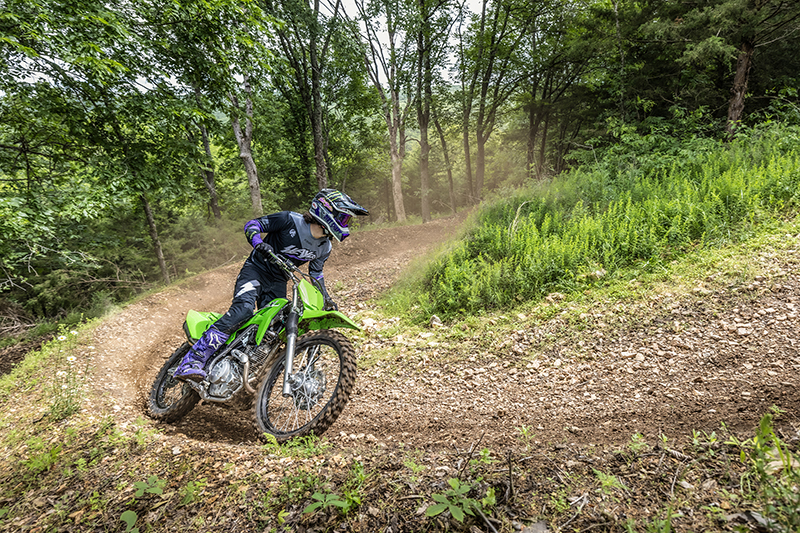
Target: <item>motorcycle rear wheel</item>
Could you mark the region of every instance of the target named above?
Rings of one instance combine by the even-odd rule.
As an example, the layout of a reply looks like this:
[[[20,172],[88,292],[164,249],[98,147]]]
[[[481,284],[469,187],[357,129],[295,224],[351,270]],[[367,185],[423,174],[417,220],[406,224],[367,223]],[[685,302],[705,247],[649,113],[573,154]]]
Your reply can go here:
[[[266,434],[272,435],[280,443],[295,437],[305,436],[313,433],[318,436],[328,429],[340,415],[350,396],[355,385],[356,369],[355,349],[347,338],[336,330],[321,330],[305,334],[297,340],[292,374],[296,379],[291,397],[283,397],[282,393],[285,358],[281,358],[275,363],[267,376],[260,384],[255,398],[255,422],[260,438],[265,441],[271,440]]]
[[[199,395],[189,385],[182,381],[173,378],[174,373],[191,346],[188,342],[185,342],[169,357],[157,376],[152,386],[147,402],[147,410],[150,417],[160,421],[171,423],[180,419],[190,412],[199,401]]]

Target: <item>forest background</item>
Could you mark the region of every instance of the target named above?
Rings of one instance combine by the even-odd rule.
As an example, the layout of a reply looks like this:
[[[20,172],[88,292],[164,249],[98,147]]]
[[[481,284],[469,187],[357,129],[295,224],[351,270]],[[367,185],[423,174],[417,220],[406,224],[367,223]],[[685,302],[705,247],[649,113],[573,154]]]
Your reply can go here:
[[[687,145],[735,140],[767,122],[800,123],[797,88],[800,74],[800,4],[776,0],[707,0],[671,2],[656,0],[487,0],[469,5],[450,0],[373,0],[300,2],[295,0],[79,1],[3,0],[0,11],[0,335],[17,334],[44,320],[90,314],[152,286],[236,259],[247,251],[241,228],[252,216],[283,209],[304,210],[315,190],[328,186],[343,189],[372,211],[367,223],[423,221],[470,207],[492,196],[508,197],[510,190],[547,182],[564,171],[613,157],[617,165],[644,153],[678,161]]]

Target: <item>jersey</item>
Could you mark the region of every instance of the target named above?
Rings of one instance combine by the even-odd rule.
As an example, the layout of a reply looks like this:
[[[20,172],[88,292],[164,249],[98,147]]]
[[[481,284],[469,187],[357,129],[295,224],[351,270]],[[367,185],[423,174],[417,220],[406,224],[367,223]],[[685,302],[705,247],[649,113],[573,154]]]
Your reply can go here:
[[[329,238],[325,237],[317,239],[312,236],[310,227],[301,214],[295,212],[283,211],[254,219],[247,222],[244,228],[246,237],[253,247],[262,242],[269,244],[275,252],[284,256],[297,266],[309,262],[309,275],[322,282],[324,264],[330,255],[332,249],[332,245]],[[250,260],[262,266],[277,277],[283,277],[283,273],[275,266],[263,258],[255,250],[251,253]],[[267,234],[262,238],[261,233]]]

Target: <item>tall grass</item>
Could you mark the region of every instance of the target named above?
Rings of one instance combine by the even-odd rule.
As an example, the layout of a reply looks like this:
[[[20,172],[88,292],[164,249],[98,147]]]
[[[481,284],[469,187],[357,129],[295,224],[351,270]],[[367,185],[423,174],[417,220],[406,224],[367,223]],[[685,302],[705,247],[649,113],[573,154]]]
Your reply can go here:
[[[730,144],[691,141],[671,150],[672,157],[662,157],[658,150],[648,151],[640,145],[655,141],[644,137],[627,140],[638,148],[627,152],[617,146],[596,164],[561,175],[549,184],[518,192],[483,208],[475,228],[451,250],[433,262],[424,277],[417,302],[425,311],[447,316],[509,306],[523,300],[536,299],[552,291],[577,290],[630,267],[647,270],[702,246],[711,246],[734,242],[797,208],[800,200],[800,130],[774,126],[762,131],[753,131]]]

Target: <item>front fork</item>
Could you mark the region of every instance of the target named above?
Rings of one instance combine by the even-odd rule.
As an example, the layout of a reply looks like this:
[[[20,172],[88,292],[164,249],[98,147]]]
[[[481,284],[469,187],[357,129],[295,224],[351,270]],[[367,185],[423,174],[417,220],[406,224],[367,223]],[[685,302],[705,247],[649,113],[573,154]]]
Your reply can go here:
[[[299,298],[297,284],[294,284],[292,298],[292,307],[286,320],[286,349],[283,385],[282,393],[284,397],[288,397],[292,395],[291,373],[293,366],[293,361],[295,353],[295,348],[298,330],[299,317],[301,312],[299,308]]]

